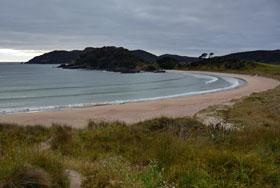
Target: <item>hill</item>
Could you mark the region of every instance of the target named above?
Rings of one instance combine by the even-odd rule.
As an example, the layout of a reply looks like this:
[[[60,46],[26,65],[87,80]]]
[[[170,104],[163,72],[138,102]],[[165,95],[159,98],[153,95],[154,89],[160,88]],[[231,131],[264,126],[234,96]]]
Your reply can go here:
[[[195,57],[183,56],[176,55],[170,54],[166,54],[159,56],[158,59],[169,58],[171,58],[177,61],[178,62],[191,63],[199,60],[199,59]]]
[[[89,47],[84,50],[62,51],[57,51],[59,50],[53,51],[36,57],[25,63],[30,64],[69,64],[74,62],[79,59],[81,59],[80,55],[83,54],[95,53],[98,52],[93,50],[94,49],[103,49],[101,48],[95,48]],[[138,60],[146,63],[153,64],[157,62],[159,60],[167,58],[171,58],[177,61],[178,62],[189,63],[194,62],[198,60],[198,58],[185,56],[173,55],[167,54],[159,56],[158,56],[146,51],[138,49],[139,50],[128,50],[126,49],[129,54],[137,58]],[[102,48],[106,48],[117,49],[117,47],[104,47]],[[107,53],[108,57],[111,54]],[[125,48],[120,47],[124,50]]]
[[[261,63],[253,61],[240,60],[235,58],[223,57],[212,57],[214,58],[201,59],[201,60],[181,67],[181,69],[186,70],[191,70],[208,71],[221,72],[240,73],[256,75],[268,76],[269,77],[279,79],[280,77],[280,66],[278,65]]]
[[[139,51],[137,52],[138,56],[134,53],[125,48],[119,47],[103,47],[101,48],[86,48],[75,61],[69,64],[62,65],[61,68],[81,69],[85,69],[104,70],[118,72],[129,73],[138,72],[146,69],[148,62],[144,60],[143,56],[144,52],[141,52],[141,57]]]
[[[47,53],[46,53],[42,55],[34,57],[34,58],[27,62],[27,64],[62,64],[69,63],[74,61],[78,58],[81,53],[82,52],[78,50],[68,51],[60,51],[56,50],[58,51],[54,51]]]
[[[259,63],[276,64],[280,64],[280,50],[270,50],[272,51],[266,50],[259,50],[257,51],[252,51],[235,53],[223,56],[224,57],[229,58],[233,58],[241,60],[252,61],[261,62]]]
[[[68,64],[77,60],[82,53],[83,52],[86,50],[93,49],[95,48],[87,47],[84,51],[80,50],[67,51],[61,50],[56,50],[48,53],[42,54],[44,55],[37,56],[25,63],[28,64]],[[156,62],[158,57],[155,55],[151,53],[147,52],[143,50],[132,50],[131,53],[132,54],[138,58],[139,58],[146,62],[150,63],[154,63]]]
[[[188,67],[186,68],[196,68],[209,67],[214,65],[215,69],[223,67],[226,69],[238,69],[251,68],[252,63],[248,65],[248,62],[256,62],[268,64],[280,64],[280,50],[267,51],[263,50],[234,53],[228,55],[206,59],[201,59],[194,57],[174,55],[175,54],[166,54],[159,56],[157,56],[149,52],[142,50],[130,50],[120,47],[111,47],[95,48],[89,47],[84,50],[64,51],[53,51],[34,58],[27,62],[29,64],[62,64],[62,68],[80,68],[104,70],[123,72],[138,72],[144,70],[154,71],[158,68],[169,69]]]
[[[140,58],[146,62],[153,63],[155,63],[157,60],[158,56],[155,55],[149,52],[147,52],[143,50],[134,50],[132,51],[131,51],[133,55],[137,56],[136,57]]]
[[[253,61],[250,61],[240,60],[236,58],[222,57],[212,57],[214,58],[201,59],[200,61],[194,62],[186,66],[189,68],[194,69],[204,70],[206,69],[221,70],[240,70],[254,68],[257,66],[257,63]]]

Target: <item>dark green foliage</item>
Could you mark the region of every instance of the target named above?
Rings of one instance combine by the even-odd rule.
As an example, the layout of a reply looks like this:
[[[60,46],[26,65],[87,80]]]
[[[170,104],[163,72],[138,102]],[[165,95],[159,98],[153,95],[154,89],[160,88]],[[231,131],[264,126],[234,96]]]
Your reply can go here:
[[[152,72],[158,70],[158,66],[154,64],[150,64],[150,65],[143,66],[143,70],[148,72]]]
[[[130,52],[132,53],[132,54],[137,57],[143,60],[148,63],[152,63],[150,64],[156,63],[158,57],[155,55],[146,51],[142,50],[134,50]]]
[[[169,57],[162,57],[164,58],[159,58],[157,61],[158,64],[161,69],[174,69],[179,63],[175,58]]]
[[[59,188],[68,187],[68,180],[65,175],[63,166],[60,158],[52,154],[41,152],[33,148],[27,147],[22,146],[21,148],[12,148],[5,150],[5,153],[1,156],[0,167],[0,187],[6,188],[21,187],[36,187],[41,188],[52,187]]]
[[[194,62],[190,64],[184,64],[180,66],[178,66],[178,69],[191,70],[208,71],[219,72],[238,73],[256,75],[260,75],[269,77],[277,79],[280,79],[280,66],[276,65],[262,64],[257,62],[241,60],[236,59],[232,58],[222,57],[214,57],[212,58],[204,59],[200,61]]]
[[[31,187],[38,188],[46,188],[51,187],[51,183],[50,178],[48,173],[41,169],[32,167],[21,167],[23,168],[16,169],[11,175],[10,179],[5,182],[2,183],[2,186],[0,183],[0,187],[7,188],[20,187],[24,187],[29,188],[27,187],[33,188]]]
[[[0,150],[1,152],[1,148],[23,145],[30,145],[42,142],[48,138],[50,134],[50,130],[46,128],[39,126],[34,126],[26,127],[22,126],[22,127],[11,125],[4,124],[0,124]]]
[[[64,68],[82,68],[91,69],[104,70],[111,71],[124,72],[128,71],[137,70],[137,66],[139,66],[144,63],[145,63],[145,61],[138,57],[128,50],[123,48],[111,47],[105,47],[101,48],[87,48],[81,53],[79,57],[74,63],[69,65],[65,65]]]
[[[64,155],[71,153],[71,147],[73,143],[73,136],[72,129],[68,127],[65,126],[63,127],[55,125],[54,127],[54,131],[53,135],[51,139],[51,147],[53,150],[57,150],[61,151]]]
[[[207,58],[208,54],[207,53],[203,53],[203,54],[199,56],[199,59],[203,59]]]
[[[280,50],[270,50],[264,51],[266,50],[258,50],[260,51],[255,51],[243,52],[235,53],[224,56],[224,57],[229,58],[233,58],[245,61],[254,61],[262,63],[275,64],[276,64],[280,65]]]
[[[159,56],[157,60],[164,58],[167,58],[165,57],[174,59],[178,62],[185,63],[189,63],[194,62],[199,60],[199,59],[195,57],[183,56],[176,55],[172,54],[166,54]]]
[[[206,188],[215,187],[215,185],[211,179],[211,176],[205,171],[201,169],[191,169],[186,171],[181,174],[180,175],[178,182],[178,187],[182,188],[197,187],[204,187]]]
[[[244,61],[236,59],[230,58],[219,57],[215,57],[213,58],[204,59],[202,60],[197,62],[191,63],[189,67],[192,68],[207,68],[215,70],[215,69],[220,70],[239,70],[252,69],[256,67],[257,65],[256,63],[248,61]]]

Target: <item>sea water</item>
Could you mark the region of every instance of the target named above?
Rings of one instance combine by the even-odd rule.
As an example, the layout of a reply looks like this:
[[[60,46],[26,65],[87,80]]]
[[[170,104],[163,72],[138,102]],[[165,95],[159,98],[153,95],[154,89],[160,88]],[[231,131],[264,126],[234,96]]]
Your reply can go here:
[[[0,114],[23,112],[31,112],[63,109],[69,107],[78,107],[113,104],[163,99],[181,96],[195,95],[221,91],[235,88],[245,83],[245,81],[235,78],[224,76],[216,76],[204,74],[198,74],[182,72],[149,73],[124,74],[112,72],[85,70],[71,70],[56,68],[57,65],[40,65],[10,64],[0,64]]]

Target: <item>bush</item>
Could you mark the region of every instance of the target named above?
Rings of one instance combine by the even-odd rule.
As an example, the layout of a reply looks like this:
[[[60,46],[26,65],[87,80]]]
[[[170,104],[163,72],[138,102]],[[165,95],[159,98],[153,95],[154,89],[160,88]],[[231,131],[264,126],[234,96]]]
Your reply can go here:
[[[54,150],[58,150],[62,152],[64,154],[70,154],[72,153],[73,145],[73,136],[72,129],[69,127],[63,126],[65,127],[59,126],[53,126],[54,130],[53,137],[52,135],[51,142],[51,148]]]
[[[68,187],[68,180],[64,173],[64,168],[59,158],[51,154],[37,152],[39,151],[35,149],[19,148],[11,148],[11,150],[5,152],[0,162],[0,185],[3,187],[58,187]]]
[[[171,57],[164,57],[159,59],[158,58],[157,62],[160,68],[165,69],[174,69],[179,63],[177,60]]]

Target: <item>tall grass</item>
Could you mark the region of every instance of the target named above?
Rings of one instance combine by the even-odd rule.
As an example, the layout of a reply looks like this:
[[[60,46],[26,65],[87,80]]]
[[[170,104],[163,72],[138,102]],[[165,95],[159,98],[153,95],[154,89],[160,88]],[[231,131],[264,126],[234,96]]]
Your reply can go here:
[[[64,173],[64,168],[60,156],[44,152],[39,152],[39,150],[35,148],[25,147],[21,146],[5,150],[1,156],[0,165],[0,187],[68,187],[68,180]]]
[[[39,143],[29,144],[23,144],[24,147],[8,147],[7,137],[1,137],[1,145],[0,180],[2,186],[11,187],[16,186],[29,187],[28,181],[43,187],[68,187],[67,180],[64,173],[65,169],[74,168],[70,165],[75,163],[75,169],[84,175],[83,187],[275,187],[280,186],[280,168],[279,164],[280,148],[280,127],[270,126],[257,127],[244,131],[227,131],[222,129],[206,127],[194,119],[186,118],[172,119],[163,117],[128,126],[123,123],[90,123],[88,128],[80,130],[57,126],[44,130],[44,134],[38,134],[38,138],[52,139],[50,149],[41,152],[38,148]],[[0,129],[3,136],[7,132],[13,132],[13,138],[20,144],[20,138],[30,135],[28,129],[34,131],[35,127],[27,127],[25,132],[18,131],[21,127],[11,126]],[[43,128],[37,127],[38,131]]]

